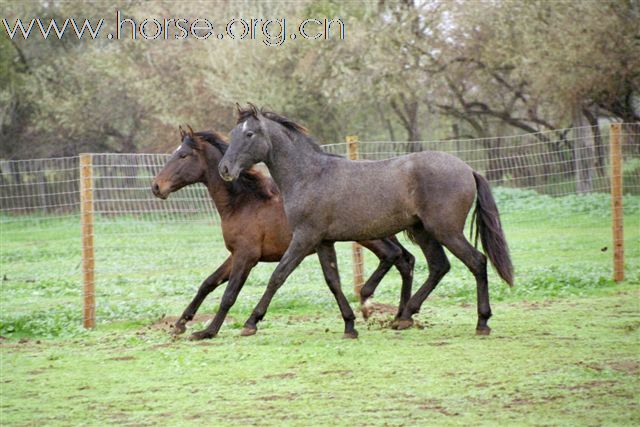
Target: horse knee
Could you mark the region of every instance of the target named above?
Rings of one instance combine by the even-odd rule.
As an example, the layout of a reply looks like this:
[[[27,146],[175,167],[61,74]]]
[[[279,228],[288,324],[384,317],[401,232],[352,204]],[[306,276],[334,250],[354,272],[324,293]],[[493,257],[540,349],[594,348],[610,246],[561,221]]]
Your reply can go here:
[[[395,265],[401,273],[412,274],[415,264],[415,257],[406,250],[401,252],[400,257],[396,260],[394,262]]]
[[[393,265],[399,262],[403,255],[401,248],[395,245],[388,244],[384,246],[387,248],[379,257],[381,263],[386,263],[390,265]]]
[[[412,268],[414,267],[415,263],[415,258],[412,253],[402,246],[399,247],[403,261],[407,264]]]
[[[451,268],[451,264],[447,258],[443,258],[442,262],[430,267],[433,274],[439,278],[443,277],[449,272]]]

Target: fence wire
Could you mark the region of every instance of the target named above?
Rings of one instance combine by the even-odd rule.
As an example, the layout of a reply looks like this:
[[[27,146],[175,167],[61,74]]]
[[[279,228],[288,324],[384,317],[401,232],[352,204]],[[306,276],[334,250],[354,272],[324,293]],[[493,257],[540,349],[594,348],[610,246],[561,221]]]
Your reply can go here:
[[[151,182],[170,156],[159,154],[93,154],[92,159],[93,175],[96,312],[99,321],[148,318],[149,313],[178,315],[193,295],[198,286],[227,256],[215,207],[204,185],[192,185],[175,192],[166,201],[155,198],[150,190]],[[605,276],[610,276],[610,254],[603,250],[610,242],[610,229],[601,225],[610,223],[609,197],[610,189],[609,128],[586,127],[515,136],[465,140],[405,142],[368,141],[358,143],[359,159],[379,160],[425,150],[447,151],[461,158],[489,179],[497,198],[516,267],[521,257],[539,256],[546,268],[570,263],[588,266],[595,263]],[[0,161],[1,292],[0,323],[36,314],[61,313],[72,318],[82,311],[79,158],[71,157],[53,159]],[[300,299],[332,305],[333,299],[324,286],[317,259],[309,257],[290,279],[274,303],[285,305]],[[622,136],[624,193],[631,196],[640,194],[640,125],[624,125]],[[255,304],[275,264],[259,265],[251,276],[237,303],[246,310]],[[349,286],[352,267],[350,243],[337,245],[344,284]],[[588,240],[594,251],[586,256],[572,249],[579,239]],[[347,143],[324,145],[326,152],[347,155]],[[365,252],[364,263],[365,277],[372,272],[377,260]],[[396,295],[399,290],[397,274],[391,273],[388,295]],[[606,231],[584,236],[584,228],[592,226]],[[521,276],[539,274],[538,270],[518,271]],[[215,297],[205,304],[210,310],[218,305]],[[553,230],[540,230],[538,224],[549,225],[550,216]],[[577,203],[575,197],[578,193],[590,197]],[[420,265],[425,262],[412,247]],[[417,275],[414,290],[422,279]]]

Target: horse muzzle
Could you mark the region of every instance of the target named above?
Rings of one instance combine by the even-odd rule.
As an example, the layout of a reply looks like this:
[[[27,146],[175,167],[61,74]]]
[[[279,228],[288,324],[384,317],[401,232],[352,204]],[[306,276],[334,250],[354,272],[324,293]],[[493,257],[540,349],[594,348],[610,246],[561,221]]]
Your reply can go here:
[[[228,182],[232,181],[237,178],[239,174],[237,173],[233,173],[231,172],[231,168],[225,163],[220,162],[218,169],[219,173],[219,174],[223,180]]]
[[[160,186],[155,182],[154,181],[151,187],[152,193],[157,197],[163,200],[166,200],[168,196],[168,193],[161,191]]]

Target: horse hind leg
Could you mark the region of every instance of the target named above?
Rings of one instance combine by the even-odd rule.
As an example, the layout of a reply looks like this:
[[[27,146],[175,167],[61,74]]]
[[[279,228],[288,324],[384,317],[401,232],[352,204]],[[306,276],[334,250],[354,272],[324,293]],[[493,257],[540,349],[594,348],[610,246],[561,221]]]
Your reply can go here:
[[[396,242],[402,250],[402,258],[395,264],[402,277],[402,286],[400,300],[396,318],[400,317],[406,305],[410,299],[412,290],[415,261],[415,257],[403,246],[396,240]]]
[[[403,284],[404,286],[405,265],[406,261],[403,257],[403,253],[401,246],[397,245],[390,239],[380,239],[382,240],[362,241],[360,244],[375,254],[379,259],[379,263],[376,269],[366,282],[360,291],[360,309],[365,320],[368,319],[373,312],[372,306],[369,300],[374,294],[377,287],[380,283],[382,279],[395,263],[403,278]]]
[[[476,335],[489,335],[491,330],[487,324],[489,319],[492,315],[489,298],[487,270],[487,260],[486,256],[472,246],[461,233],[444,238],[443,244],[458,258],[462,261],[473,274],[476,280],[477,288],[477,304],[478,320],[476,330]]]
[[[437,240],[430,236],[422,226],[413,228],[412,233],[416,243],[419,245],[424,254],[427,261],[429,272],[429,276],[425,282],[408,301],[403,310],[391,326],[399,330],[408,328],[413,325],[413,321],[412,316],[419,311],[423,303],[450,269],[450,264],[442,246]]]

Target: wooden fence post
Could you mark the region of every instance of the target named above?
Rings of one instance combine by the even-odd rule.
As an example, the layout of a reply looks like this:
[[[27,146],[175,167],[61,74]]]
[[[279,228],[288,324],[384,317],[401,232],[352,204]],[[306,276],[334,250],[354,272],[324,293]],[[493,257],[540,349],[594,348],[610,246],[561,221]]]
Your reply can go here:
[[[83,295],[84,299],[83,308],[83,324],[85,328],[95,328],[95,294],[94,271],[94,243],[93,238],[94,234],[93,221],[93,185],[92,154],[80,154],[80,195],[81,215],[82,237],[82,261],[83,283]]]
[[[360,244],[353,242],[352,246],[353,278],[354,276],[354,293],[360,300],[360,292],[364,283],[364,270],[362,248]],[[358,151],[358,140],[357,136],[347,136],[346,140],[348,152],[348,158],[351,160],[356,160],[359,158]]]
[[[624,246],[623,223],[623,189],[622,166],[621,131],[622,123],[612,123],[610,126],[610,151],[611,173],[612,220],[613,254],[613,277],[616,282],[624,281]]]

